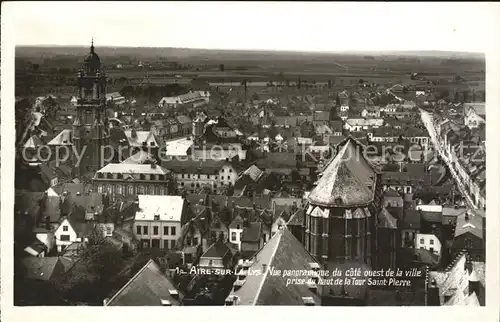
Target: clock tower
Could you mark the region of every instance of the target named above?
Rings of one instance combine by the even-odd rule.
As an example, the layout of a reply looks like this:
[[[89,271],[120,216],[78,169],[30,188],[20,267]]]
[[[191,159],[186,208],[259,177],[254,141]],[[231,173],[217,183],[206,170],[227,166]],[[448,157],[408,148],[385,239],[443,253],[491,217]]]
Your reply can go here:
[[[104,72],[101,67],[100,57],[95,53],[93,42],[91,42],[90,53],[85,57],[83,69],[80,69],[77,78],[78,93],[77,94],[77,115],[73,125],[73,132],[72,130],[74,150],[73,159],[74,170],[77,177],[92,173],[100,169],[107,163],[108,157],[105,153],[110,151],[109,146],[109,130],[108,121],[106,113],[106,77]]]

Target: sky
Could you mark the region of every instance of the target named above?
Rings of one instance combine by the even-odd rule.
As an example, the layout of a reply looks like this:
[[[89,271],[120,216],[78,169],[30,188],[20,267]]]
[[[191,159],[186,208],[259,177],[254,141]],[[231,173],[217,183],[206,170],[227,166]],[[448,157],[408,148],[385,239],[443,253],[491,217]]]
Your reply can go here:
[[[96,46],[168,47],[224,49],[280,50],[303,51],[376,51],[429,50],[485,52],[490,44],[491,33],[499,30],[495,17],[500,11],[497,3],[472,3],[424,2],[420,3],[356,2],[240,2],[50,2],[37,1],[33,2],[2,2],[2,19],[11,18],[15,29],[16,45],[88,45],[93,36]]]

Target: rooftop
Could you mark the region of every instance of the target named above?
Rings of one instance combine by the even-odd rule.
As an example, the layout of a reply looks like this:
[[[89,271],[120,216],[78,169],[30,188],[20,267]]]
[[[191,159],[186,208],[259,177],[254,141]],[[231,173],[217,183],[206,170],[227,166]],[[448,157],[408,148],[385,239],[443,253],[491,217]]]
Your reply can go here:
[[[306,251],[302,245],[292,234],[287,228],[283,228],[276,233],[268,242],[264,247],[259,250],[251,260],[252,264],[248,270],[261,270],[263,274],[246,276],[245,282],[239,289],[234,291],[231,295],[236,295],[239,299],[237,305],[304,305],[302,297],[312,297],[316,303],[320,303],[317,295],[311,291],[307,285],[286,285],[286,279],[281,276],[272,276],[267,269],[263,270],[263,264],[267,268],[272,267],[277,270],[311,270],[310,263],[315,263],[315,259]]]
[[[364,157],[361,150],[359,149],[360,145],[352,138],[348,138],[340,149],[336,157],[328,164],[323,173],[316,186],[311,192],[308,197],[309,202],[316,205],[331,207],[343,207],[353,205],[364,205],[369,203],[374,199],[376,173],[368,162]]]
[[[182,217],[184,204],[185,200],[180,196],[142,195],[138,195],[139,203],[139,209],[136,214],[135,220],[147,221],[151,221],[155,220],[155,216],[159,216],[159,221],[176,221],[180,222]]]
[[[117,173],[124,174],[128,173],[133,174],[154,174],[165,175],[171,172],[157,165],[153,167],[149,164],[142,164],[122,163],[116,164],[118,163],[111,163],[100,169],[97,173]]]
[[[166,304],[166,300],[171,305],[180,305],[179,299],[173,294],[178,294],[178,292],[171,281],[162,273],[158,265],[153,260],[149,260],[149,262],[132,278],[107,302],[106,306],[161,306]]]

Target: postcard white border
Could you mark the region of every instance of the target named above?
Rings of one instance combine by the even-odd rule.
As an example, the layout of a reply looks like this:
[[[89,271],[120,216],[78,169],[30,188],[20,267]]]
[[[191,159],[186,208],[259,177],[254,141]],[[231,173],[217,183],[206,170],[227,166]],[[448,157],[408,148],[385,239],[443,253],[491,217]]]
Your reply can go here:
[[[9,14],[5,1],[2,5],[1,28],[1,135],[1,221],[1,321],[89,321],[103,321],[116,320],[137,322],[151,317],[160,320],[181,321],[226,320],[239,321],[304,320],[317,318],[329,320],[343,320],[389,319],[421,322],[428,319],[462,321],[497,321],[499,312],[499,257],[500,241],[499,237],[500,195],[499,155],[500,102],[500,5],[496,3],[491,3],[492,15],[496,15],[496,22],[479,37],[486,37],[491,40],[491,46],[487,52],[486,101],[488,120],[486,128],[487,138],[487,221],[486,307],[477,308],[473,307],[356,307],[352,308],[340,307],[234,307],[168,307],[26,307],[13,307],[13,288],[13,246],[14,157],[14,62],[15,31],[12,22],[15,17]],[[425,17],[414,17],[408,12],[408,23],[425,23]],[[48,5],[47,12],[40,12],[40,15],[48,14],[57,19],[56,13]],[[80,19],[77,12],[74,19]],[[453,15],[452,5],[449,14]],[[33,37],[37,36],[34,29]]]

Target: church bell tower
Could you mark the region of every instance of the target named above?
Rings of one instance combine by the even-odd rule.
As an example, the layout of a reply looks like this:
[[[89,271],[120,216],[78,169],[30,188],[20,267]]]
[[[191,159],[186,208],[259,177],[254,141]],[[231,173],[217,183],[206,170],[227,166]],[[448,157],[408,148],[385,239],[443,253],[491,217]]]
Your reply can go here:
[[[103,154],[111,151],[109,147],[109,131],[108,120],[106,114],[106,77],[104,72],[101,67],[100,57],[95,53],[93,42],[91,42],[90,53],[85,57],[83,69],[80,69],[77,78],[78,93],[77,96],[77,116],[73,124],[73,142],[75,150],[73,154],[73,164],[76,177],[83,176],[86,174],[93,173],[105,165],[108,156]]]

